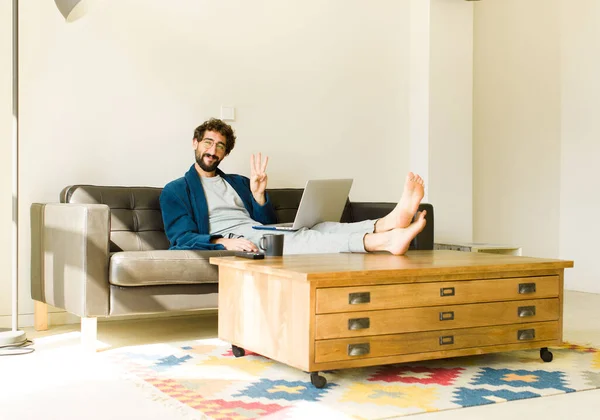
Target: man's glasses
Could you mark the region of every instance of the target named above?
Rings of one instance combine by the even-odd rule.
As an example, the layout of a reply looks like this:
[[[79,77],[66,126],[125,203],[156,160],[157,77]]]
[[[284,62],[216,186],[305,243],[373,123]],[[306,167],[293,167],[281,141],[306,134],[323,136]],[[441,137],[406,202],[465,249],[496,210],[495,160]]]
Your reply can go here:
[[[203,145],[208,149],[210,149],[213,145],[215,142],[214,140],[210,139],[205,139],[203,140],[202,141]],[[217,142],[216,145],[216,149],[220,152],[224,152],[226,149],[226,147],[224,143],[222,142]]]

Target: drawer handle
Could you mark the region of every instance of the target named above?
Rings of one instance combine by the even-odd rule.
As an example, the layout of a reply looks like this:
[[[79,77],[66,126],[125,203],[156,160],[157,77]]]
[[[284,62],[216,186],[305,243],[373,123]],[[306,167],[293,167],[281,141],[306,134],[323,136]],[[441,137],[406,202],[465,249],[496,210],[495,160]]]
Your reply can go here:
[[[534,306],[525,306],[521,307],[518,307],[518,316],[521,318],[535,316],[536,314],[536,307]]]
[[[361,318],[349,319],[348,322],[348,330],[355,330],[366,329],[370,328],[370,318],[366,317],[368,318]]]
[[[531,294],[536,292],[536,283],[520,283],[518,287],[518,293],[521,294]]]
[[[440,312],[439,315],[439,320],[441,321],[454,320],[454,312],[452,311],[448,311],[450,312]]]
[[[450,296],[454,296],[455,294],[455,288],[453,287],[448,287],[446,288],[440,288],[440,296],[443,297]]]
[[[527,329],[525,330],[518,330],[517,339],[520,341],[531,340],[535,339],[535,329]]]
[[[454,336],[443,336],[439,337],[439,345],[449,345],[454,344]]]
[[[357,293],[350,293],[349,296],[349,304],[352,305],[359,304],[370,303],[370,292],[361,292]]]
[[[359,344],[352,344],[348,345],[347,352],[348,356],[362,356],[366,355],[370,353],[370,344],[368,343],[363,343]]]

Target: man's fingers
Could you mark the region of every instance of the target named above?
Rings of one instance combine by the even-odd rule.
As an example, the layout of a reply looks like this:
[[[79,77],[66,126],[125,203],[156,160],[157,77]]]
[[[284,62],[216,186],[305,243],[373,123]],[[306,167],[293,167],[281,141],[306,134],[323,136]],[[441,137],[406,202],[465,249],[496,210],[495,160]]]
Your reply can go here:
[[[258,250],[255,244],[250,241],[248,241],[248,248],[249,250],[254,252]]]
[[[256,156],[254,166],[255,173],[258,174],[260,171],[260,166],[262,157],[260,151]]]
[[[265,156],[265,159],[263,163],[262,157],[262,153],[260,152],[255,156],[253,153],[250,158],[251,170],[251,175],[259,175],[260,179],[264,179],[266,168],[268,164],[268,156]]]
[[[261,172],[260,169],[262,165],[262,155],[260,151],[257,155],[257,160],[255,161],[256,167],[255,165],[256,171],[256,173],[260,173]]]
[[[241,251],[250,251],[254,252],[258,251],[258,249],[254,243],[248,240],[240,238],[236,240],[235,246],[232,248]]]

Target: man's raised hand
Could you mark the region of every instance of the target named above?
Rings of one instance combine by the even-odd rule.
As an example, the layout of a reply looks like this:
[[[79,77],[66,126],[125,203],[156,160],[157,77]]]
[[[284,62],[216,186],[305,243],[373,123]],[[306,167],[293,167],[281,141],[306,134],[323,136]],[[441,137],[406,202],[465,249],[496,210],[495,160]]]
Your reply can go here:
[[[252,153],[251,158],[250,188],[253,195],[258,204],[263,205],[266,201],[264,194],[267,186],[267,178],[266,169],[268,162],[268,157],[267,155],[263,161],[261,152],[256,157]]]

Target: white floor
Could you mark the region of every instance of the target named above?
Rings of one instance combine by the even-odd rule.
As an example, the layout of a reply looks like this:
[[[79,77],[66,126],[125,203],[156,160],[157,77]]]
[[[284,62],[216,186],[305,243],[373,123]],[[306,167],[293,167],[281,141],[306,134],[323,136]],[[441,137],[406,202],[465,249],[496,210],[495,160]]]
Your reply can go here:
[[[0,357],[0,420],[49,419],[156,419],[202,418],[184,407],[168,406],[159,401],[153,401],[134,383],[122,380],[115,367],[104,362],[101,357],[82,351],[78,345],[79,336],[78,325],[53,326],[49,331],[39,333],[27,328],[28,339],[34,339],[36,352],[28,355]],[[570,394],[419,415],[424,420],[447,419],[468,419],[504,420],[508,418],[519,419],[565,419],[570,417],[597,418],[600,407],[600,389]],[[216,315],[210,313],[198,316],[151,319],[98,323],[98,338],[108,349],[131,345],[216,337]],[[600,295],[566,291],[565,296],[564,340],[574,343],[600,346]]]

